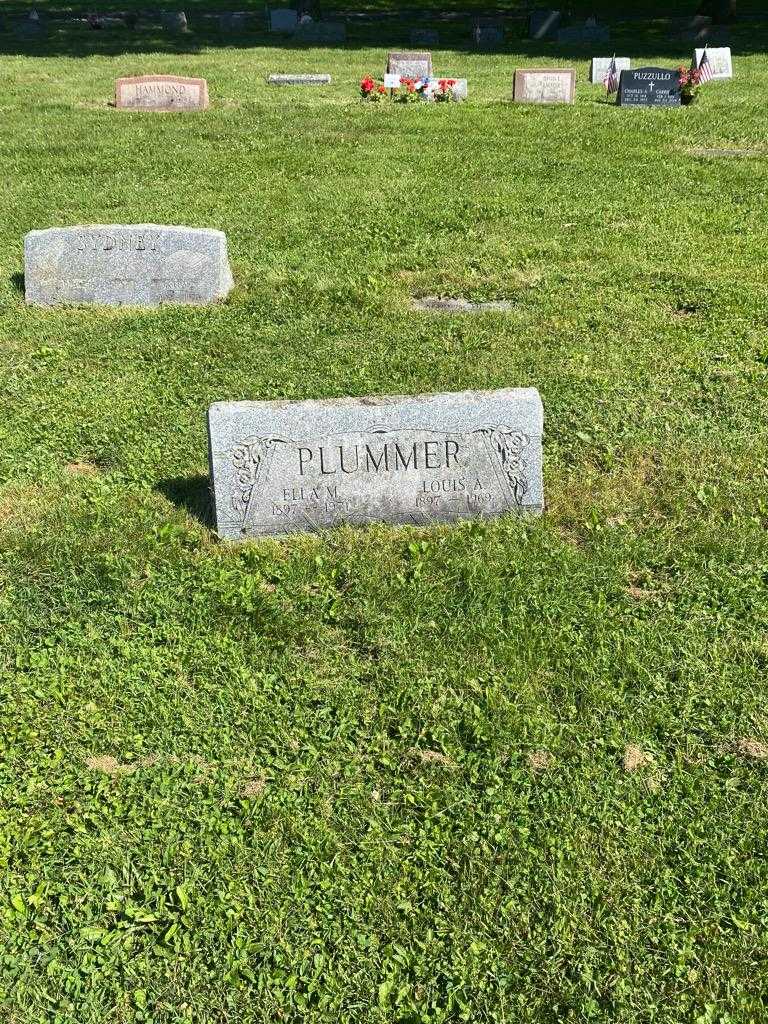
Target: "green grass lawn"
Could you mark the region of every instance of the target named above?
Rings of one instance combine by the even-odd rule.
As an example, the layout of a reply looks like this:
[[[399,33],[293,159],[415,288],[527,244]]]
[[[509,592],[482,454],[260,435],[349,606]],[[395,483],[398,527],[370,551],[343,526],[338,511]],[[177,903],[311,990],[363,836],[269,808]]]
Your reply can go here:
[[[49,56],[6,55],[0,66],[0,370],[3,399],[0,432],[0,1019],[8,1024],[170,1022],[762,1024],[768,1019],[768,535],[768,222],[767,59],[752,31],[737,30],[734,82],[709,84],[696,107],[669,111],[618,110],[587,82],[587,53],[579,57],[576,107],[530,108],[509,103],[514,67],[572,58],[553,48],[492,55],[435,51],[435,69],[470,79],[467,105],[367,108],[356,99],[361,74],[382,71],[391,38],[326,50],[281,48],[272,41],[153,54],[118,36],[57,36]],[[229,547],[214,540],[207,515],[205,408],[215,400],[333,397],[534,385],[545,402],[545,515],[426,529],[380,526]],[[29,229],[81,222],[146,222],[218,227],[227,233],[237,288],[222,306],[151,311],[24,308],[22,239]],[[152,71],[206,76],[213,108],[191,116],[128,113],[108,108],[116,76]],[[512,300],[511,314],[418,315],[409,299],[424,294]],[[691,54],[633,29],[621,49],[673,66]],[[268,89],[267,72],[331,71],[329,90]]]

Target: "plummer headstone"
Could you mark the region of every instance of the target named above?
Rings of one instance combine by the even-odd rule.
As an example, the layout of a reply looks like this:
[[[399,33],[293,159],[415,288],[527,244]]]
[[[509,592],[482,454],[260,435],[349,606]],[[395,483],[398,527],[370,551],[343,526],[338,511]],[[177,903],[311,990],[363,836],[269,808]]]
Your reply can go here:
[[[226,237],[220,230],[136,223],[132,225],[88,225],[32,231],[26,235],[24,245],[26,302],[37,305],[79,304],[155,306],[165,303],[202,304],[225,298],[234,284],[228,260]]]
[[[531,39],[541,40],[553,37],[558,29],[561,19],[561,12],[557,10],[535,10],[530,13],[528,20],[528,34]]]
[[[623,70],[631,68],[631,59],[626,57],[594,57],[591,62],[590,73],[590,82],[593,84],[603,84],[605,78],[609,72],[612,60],[615,60],[617,75]]]
[[[115,106],[119,108],[161,111],[178,111],[201,110],[208,108],[208,92],[206,79],[188,78],[169,75],[150,75],[130,78],[121,78],[116,81],[115,92]]]
[[[439,34],[437,30],[425,28],[414,28],[410,34],[410,44],[415,47],[437,47],[439,44]]]
[[[19,20],[14,23],[14,34],[20,38],[29,39],[41,38],[46,35],[46,23],[40,16],[36,9],[32,9],[29,13],[27,17]]]
[[[622,106],[672,107],[681,105],[681,90],[678,71],[657,67],[644,67],[636,69],[621,71],[617,103]]]
[[[733,76],[732,59],[730,47],[707,47],[706,50],[712,73],[712,79],[731,79]],[[695,53],[695,63],[698,68],[704,52],[704,48],[696,48]]]
[[[362,524],[374,521],[420,524],[496,515],[508,512],[540,512],[543,507],[542,454],[543,410],[538,390],[524,389],[316,401],[225,402],[212,405],[208,411],[209,454],[218,535],[232,540],[321,529],[344,523]]]
[[[280,86],[297,85],[331,85],[331,74],[270,74],[267,80],[268,84]]]
[[[415,79],[431,77],[432,73],[432,58],[430,52],[389,52],[388,57],[387,71],[391,74],[398,74],[402,77]]]
[[[269,30],[273,33],[284,33],[289,34],[294,32],[297,26],[298,18],[296,10],[285,8],[269,9]]]
[[[575,87],[576,73],[574,69],[542,68],[538,69],[517,69],[514,74],[513,101],[523,103],[550,104],[572,103],[575,101]]]

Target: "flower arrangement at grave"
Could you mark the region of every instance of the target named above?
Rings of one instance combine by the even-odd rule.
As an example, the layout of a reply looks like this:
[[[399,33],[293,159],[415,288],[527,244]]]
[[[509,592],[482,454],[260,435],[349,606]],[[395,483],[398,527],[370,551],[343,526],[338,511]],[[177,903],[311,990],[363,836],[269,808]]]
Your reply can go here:
[[[696,101],[701,83],[701,71],[697,68],[687,68],[682,64],[678,69],[678,73],[681,89],[681,104],[688,105]]]
[[[421,79],[401,78],[400,88],[392,90],[392,98],[394,102],[403,103],[411,103],[420,101],[426,97],[425,91],[428,83],[428,79]]]
[[[432,98],[434,102],[449,102],[454,99],[454,88],[458,79],[452,79],[442,78],[437,80],[436,86],[432,92]]]
[[[377,81],[369,75],[365,75],[361,81],[360,86],[361,97],[364,101],[373,102],[379,102],[386,97],[386,90],[383,84]]]

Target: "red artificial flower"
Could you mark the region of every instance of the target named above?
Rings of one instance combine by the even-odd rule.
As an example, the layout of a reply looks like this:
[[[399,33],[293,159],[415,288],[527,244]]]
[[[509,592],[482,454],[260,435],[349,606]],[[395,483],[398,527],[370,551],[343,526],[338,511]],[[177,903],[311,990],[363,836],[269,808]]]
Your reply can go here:
[[[384,85],[380,83],[377,89],[378,93],[382,94],[386,93],[386,90]]]
[[[361,91],[365,96],[372,91],[375,87],[375,83],[373,79],[369,76],[365,76],[362,80],[360,84]]]

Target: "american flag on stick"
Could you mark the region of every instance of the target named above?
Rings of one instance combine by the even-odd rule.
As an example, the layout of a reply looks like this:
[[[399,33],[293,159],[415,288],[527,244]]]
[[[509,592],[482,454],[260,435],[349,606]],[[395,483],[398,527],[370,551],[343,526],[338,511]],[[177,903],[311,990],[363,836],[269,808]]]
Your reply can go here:
[[[618,91],[619,84],[619,80],[615,58],[615,53],[612,57],[608,70],[603,80],[608,96]]]
[[[713,79],[714,73],[712,65],[709,59],[706,46],[705,45],[698,67],[700,84],[702,84]]]

